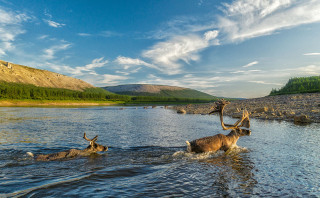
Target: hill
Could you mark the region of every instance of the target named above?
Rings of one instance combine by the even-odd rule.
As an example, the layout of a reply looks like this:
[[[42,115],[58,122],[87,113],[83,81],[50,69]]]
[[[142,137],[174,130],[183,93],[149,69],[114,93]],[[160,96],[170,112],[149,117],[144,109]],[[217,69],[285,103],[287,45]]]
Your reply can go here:
[[[311,77],[298,77],[289,79],[285,86],[279,89],[278,90],[274,89],[271,91],[270,96],[275,95],[295,94],[302,93],[313,93],[320,92],[320,76],[313,76]]]
[[[217,98],[213,96],[196,90],[191,89],[173,86],[158,85],[140,84],[129,84],[125,85],[121,85],[115,86],[102,87],[105,89],[116,94],[124,95],[137,96],[149,96],[154,97],[175,98],[179,98],[198,99],[202,99],[213,100]]]
[[[62,88],[72,90],[82,91],[88,88],[94,88],[94,86],[88,83],[81,80],[70,77],[60,74],[44,70],[37,69],[21,65],[15,64],[0,60],[0,81],[11,83],[20,83],[34,85],[39,87]]]

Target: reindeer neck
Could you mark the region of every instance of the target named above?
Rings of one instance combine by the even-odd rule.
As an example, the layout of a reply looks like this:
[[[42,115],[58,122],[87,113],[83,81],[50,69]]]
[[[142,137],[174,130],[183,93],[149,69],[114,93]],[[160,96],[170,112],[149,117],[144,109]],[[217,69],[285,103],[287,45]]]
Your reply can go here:
[[[85,152],[92,152],[93,149],[89,146],[88,147],[80,151]]]
[[[231,137],[240,137],[240,134],[234,129],[226,136]]]

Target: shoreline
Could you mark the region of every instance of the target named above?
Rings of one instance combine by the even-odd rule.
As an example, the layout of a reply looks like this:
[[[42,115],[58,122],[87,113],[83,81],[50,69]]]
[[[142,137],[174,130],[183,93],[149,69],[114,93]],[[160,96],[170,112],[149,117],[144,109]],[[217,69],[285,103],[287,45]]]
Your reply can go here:
[[[233,101],[225,107],[224,115],[233,117],[234,118],[240,118],[242,114],[242,109],[247,109],[250,114],[250,118],[254,118],[266,120],[283,120],[293,122],[297,124],[320,123],[320,93],[306,93],[302,94],[283,95],[271,96],[267,96],[259,98],[241,100]],[[207,114],[213,109],[211,109],[216,103],[208,103],[206,104],[197,104],[195,105],[191,104],[183,106],[183,105],[173,107],[176,111],[185,110],[181,112],[184,112],[190,114]]]
[[[73,101],[55,100],[51,100],[53,101],[47,100],[0,100],[0,107],[47,107],[54,106],[52,107],[61,106],[71,107],[82,106],[82,107],[89,106],[109,106],[122,104],[123,103],[107,101],[109,102],[97,101]]]

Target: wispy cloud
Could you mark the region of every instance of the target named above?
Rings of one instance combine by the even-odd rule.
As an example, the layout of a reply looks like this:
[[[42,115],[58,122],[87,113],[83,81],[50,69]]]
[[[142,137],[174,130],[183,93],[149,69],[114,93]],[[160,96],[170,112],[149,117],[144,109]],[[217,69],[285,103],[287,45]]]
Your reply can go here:
[[[42,35],[38,37],[38,39],[42,40],[45,39],[46,39],[50,36],[48,35]]]
[[[27,21],[33,18],[23,13],[15,12],[11,11],[7,9],[2,9],[4,8],[0,7],[0,56],[4,56],[9,51],[13,50],[15,46],[14,47],[14,42],[17,36],[18,36],[26,32],[22,27],[22,23]]]
[[[108,60],[104,60],[104,57],[100,57],[102,58],[97,58],[93,60],[92,61],[92,62],[86,65],[82,66],[72,67],[67,66],[61,67],[55,67],[56,70],[58,70],[69,73],[70,74],[75,77],[80,77],[86,75],[91,75],[96,76],[98,75],[95,70],[96,68],[100,68],[106,66],[109,62]]]
[[[106,30],[107,31],[103,31],[95,33],[86,33],[82,32],[76,34],[79,36],[84,37],[107,37],[105,38],[114,37],[119,37],[124,35],[122,34],[114,31],[110,31]]]
[[[53,16],[50,14],[49,10],[45,9],[44,11],[44,15],[45,15],[47,19],[43,19],[44,22],[48,25],[55,28],[59,28],[64,26],[67,24],[60,23],[52,20]]]
[[[172,19],[160,25],[161,26],[157,29],[148,33],[147,38],[152,39],[169,39],[177,35],[197,34],[200,32],[208,31],[208,30],[217,28],[216,27],[215,22],[208,20],[208,18],[213,19],[207,16],[206,17],[184,16],[180,16]]]
[[[62,41],[61,44],[55,45],[52,46],[48,48],[43,50],[44,55],[42,56],[47,60],[55,59],[56,58],[55,54],[59,52],[70,48],[71,46],[71,44],[69,43],[64,42],[66,41]]]
[[[114,31],[105,30],[107,31],[103,31],[98,34],[99,36],[108,37],[122,36],[122,34]]]
[[[125,65],[126,66],[125,69],[129,69],[131,65],[140,66],[138,65],[145,66],[152,68],[156,68],[156,66],[146,62],[142,60],[137,58],[135,59],[127,57],[122,56],[118,56],[114,62],[115,62],[121,65]]]
[[[86,33],[78,33],[79,36],[86,37],[92,36],[92,34]]]
[[[50,26],[55,28],[59,28],[65,26],[66,24],[56,22],[52,20],[48,20],[44,19],[44,23],[45,22]]]
[[[181,73],[181,68],[182,66],[181,61],[190,65],[190,61],[196,61],[200,59],[199,52],[212,45],[219,45],[219,41],[215,38],[218,36],[218,31],[214,30],[205,32],[201,37],[195,34],[184,36],[178,35],[173,37],[168,40],[161,42],[157,43],[148,50],[145,50],[142,55],[142,56],[151,60],[154,65],[157,65],[157,69],[162,72],[170,75],[177,74]]]
[[[319,56],[320,54],[320,53],[316,52],[314,53],[306,53],[302,55],[309,56]]]
[[[116,85],[120,83],[118,82],[122,82],[121,81],[129,79],[129,77],[125,76],[116,75],[104,74],[103,76],[103,80],[101,82],[102,84],[111,85]]]
[[[279,83],[268,82],[262,81],[248,81],[248,82],[260,84],[269,85],[276,85],[280,86],[283,84]]]
[[[247,68],[245,67],[251,67],[259,63],[258,61],[254,61],[252,62],[251,62],[241,67]]]
[[[225,3],[223,8],[224,16],[219,16],[219,25],[220,31],[226,34],[226,39],[231,42],[240,41],[256,37],[274,33],[275,31],[296,26],[320,21],[320,2],[313,0],[298,1],[290,0],[236,0],[229,4]]]
[[[309,65],[305,66],[296,68],[288,69],[286,70],[288,71],[292,71],[290,72],[296,76],[305,76],[316,75],[320,75],[320,66],[316,65]]]
[[[71,76],[76,78],[80,78],[85,81],[90,83],[96,86],[100,86],[99,85],[103,86],[107,85],[103,82],[106,82],[106,77],[104,74],[100,74],[95,70],[98,68],[104,67],[108,65],[109,61],[104,59],[104,57],[100,57],[92,60],[91,63],[87,64],[83,66],[79,66],[73,67],[68,65],[58,64],[53,64],[52,62],[48,62],[46,63],[46,67],[50,67],[52,69],[56,72]],[[109,79],[111,83],[111,81],[113,80]],[[118,80],[120,79],[119,77]],[[118,82],[120,81],[115,81]]]

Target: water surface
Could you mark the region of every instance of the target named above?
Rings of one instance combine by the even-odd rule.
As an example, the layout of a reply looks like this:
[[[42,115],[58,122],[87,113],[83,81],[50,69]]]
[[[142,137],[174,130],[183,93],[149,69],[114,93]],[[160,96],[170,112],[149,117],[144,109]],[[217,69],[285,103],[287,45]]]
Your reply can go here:
[[[252,120],[252,135],[248,137],[242,137],[238,142],[239,148],[226,155],[222,152],[207,154],[186,154],[185,140],[191,140],[220,133],[228,134],[228,131],[222,131],[218,116],[190,115],[180,115],[171,110],[167,110],[159,107],[154,109],[144,109],[140,107],[126,107],[123,111],[118,107],[92,107],[90,108],[0,108],[0,197],[63,197],[141,197],[266,197],[274,196],[289,197],[320,197],[320,161],[319,157],[320,125],[316,124],[301,126],[286,122]],[[88,144],[82,137],[85,131],[89,137],[99,135],[97,143],[109,146],[109,151],[87,157],[78,157],[73,159],[44,162],[37,162],[25,153],[45,154],[63,151],[73,148],[84,149]],[[235,123],[234,119],[225,117],[225,123]]]

